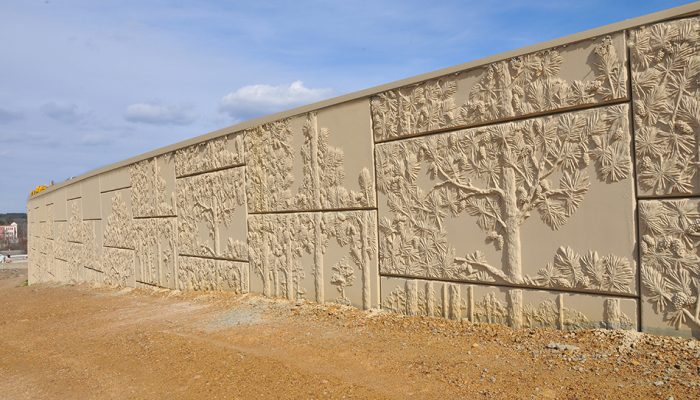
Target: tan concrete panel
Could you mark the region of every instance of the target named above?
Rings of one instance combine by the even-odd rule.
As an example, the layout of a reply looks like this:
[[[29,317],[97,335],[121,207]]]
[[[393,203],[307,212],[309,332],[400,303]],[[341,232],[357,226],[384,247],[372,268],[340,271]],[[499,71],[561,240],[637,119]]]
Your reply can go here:
[[[175,152],[175,168],[177,177],[212,171],[225,168],[244,164],[244,148],[243,133],[239,132],[186,147]]]
[[[697,80],[700,73],[700,18],[694,17],[640,28],[631,33],[631,51],[636,151],[637,155],[637,178],[640,195],[679,195],[700,194],[699,156],[697,143],[700,130],[700,85]]]
[[[353,208],[375,208],[372,144],[370,132],[369,109],[367,100],[358,100],[267,124],[246,131],[247,190],[250,212],[329,210]]]
[[[42,222],[46,222],[48,217],[48,210],[45,204],[39,203],[38,202],[36,206],[37,214],[37,222],[42,223]]]
[[[134,234],[136,251],[135,281],[144,284],[174,289],[176,285],[177,261],[177,222],[175,218],[146,218],[133,220],[135,230]]]
[[[79,182],[75,182],[65,187],[66,197],[67,201],[68,200],[76,199],[81,197],[82,191],[81,186]]]
[[[245,167],[235,167],[214,172],[201,174],[178,179],[177,199],[179,251],[181,255],[201,256],[243,261],[248,261],[246,218]]]
[[[81,188],[81,194],[83,217],[85,219],[101,219],[100,184],[100,176],[95,177],[89,178],[80,182]]]
[[[251,265],[250,290],[271,297],[285,297],[290,300],[306,299],[319,302],[335,302],[367,309],[377,307],[379,290],[376,251],[376,213],[372,211],[346,211],[341,212],[266,214],[248,216],[248,237]]]
[[[67,199],[66,197],[67,191],[63,189],[59,189],[61,190],[54,191],[48,194],[45,198],[45,204],[53,204],[52,210],[54,214],[50,217],[56,221],[67,221],[68,217],[67,206]]]
[[[112,170],[99,174],[100,184],[100,188],[102,192],[110,191],[127,188],[131,187],[130,172],[128,167],[124,167]]]
[[[103,247],[103,257],[104,283],[111,286],[126,287],[135,287],[135,251],[131,250]]]
[[[609,297],[600,295],[578,294],[482,285],[475,285],[412,279],[381,277],[382,308],[391,311],[407,315],[418,315],[449,318],[458,320],[465,319],[474,323],[494,323],[507,325],[516,328],[554,328],[567,330],[604,328],[609,329],[637,329],[637,300],[630,298]]]
[[[625,39],[623,33],[616,33],[609,36],[594,38],[512,58],[408,86],[380,93],[371,99],[374,140],[381,141],[422,134],[442,129],[486,124],[514,118],[595,104],[601,104],[627,98],[627,77]]]
[[[45,221],[41,221],[36,225],[36,229],[35,233],[38,239],[43,240],[43,239],[47,239],[48,233],[48,231],[47,233],[49,227],[47,222]]]
[[[180,256],[178,259],[178,265],[177,288],[181,290],[214,291],[231,291],[237,293],[248,293],[249,289],[249,266],[247,262],[230,261],[186,256]]]
[[[175,167],[172,153],[142,161],[130,166],[132,209],[134,217],[148,217],[175,216],[176,203],[175,198]]]
[[[480,282],[489,282],[563,289],[631,294],[636,293],[634,187],[630,154],[631,148],[627,104],[607,107],[385,143],[376,146],[379,199],[379,239],[381,274]]]
[[[131,200],[131,190],[127,188],[104,193],[101,194],[101,206],[103,213],[103,224],[104,230],[102,234],[104,246],[128,249],[135,249],[135,243],[136,233],[132,219]]]
[[[642,329],[647,332],[666,335],[689,336],[700,338],[700,260],[698,248],[700,244],[700,199],[669,199],[667,200],[644,200],[639,202],[642,297],[643,304],[642,315]]]

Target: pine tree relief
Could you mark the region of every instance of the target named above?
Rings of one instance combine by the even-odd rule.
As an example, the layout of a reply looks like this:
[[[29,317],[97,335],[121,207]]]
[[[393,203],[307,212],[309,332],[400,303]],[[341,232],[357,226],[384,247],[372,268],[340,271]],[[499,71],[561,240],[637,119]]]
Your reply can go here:
[[[114,247],[130,249],[134,249],[133,224],[131,214],[128,209],[126,204],[121,195],[121,193],[117,193],[112,199],[111,206],[111,211],[107,219],[107,224],[105,228],[103,239],[103,245],[109,247]]]
[[[700,281],[700,259],[697,248],[700,244],[700,209],[697,200],[639,201],[640,227],[642,238],[640,245],[641,257],[641,276],[643,287],[643,298],[652,305],[655,312],[663,315],[664,321],[677,330],[685,326],[694,330],[700,330],[700,303],[699,299]]]
[[[177,177],[215,170],[243,164],[244,158],[244,142],[242,134],[233,134],[199,143],[180,149],[175,152],[175,169]]]
[[[237,239],[224,237],[222,230],[243,222],[244,216],[240,216],[240,221],[235,220],[236,211],[245,207],[246,199],[244,185],[244,168],[233,168],[179,179],[177,196],[180,213],[178,220],[178,235],[181,254],[223,258],[235,260],[248,260],[246,242]],[[200,231],[204,232],[208,240],[202,241],[200,237]]]
[[[175,216],[175,192],[169,192],[167,180],[164,177],[164,166],[173,155],[169,154],[131,164],[129,168],[131,183],[131,202],[133,215],[137,217],[171,216]]]
[[[264,296],[272,297],[284,297],[290,300],[305,299],[307,291],[302,284],[306,274],[301,261],[302,255],[312,253],[316,245],[314,232],[315,232],[313,220],[309,214],[269,214],[265,215],[251,215],[248,220],[249,229],[248,238],[250,252],[251,270],[262,282]]]
[[[122,287],[133,286],[134,272],[134,251],[114,248],[103,248],[103,266],[105,275],[104,282],[107,285]]]
[[[639,186],[643,193],[659,195],[666,194],[685,194],[698,193],[697,173],[699,164],[697,133],[700,129],[700,57],[700,18],[682,20],[662,23],[636,30],[632,36],[631,57],[632,63],[635,134]]]
[[[175,279],[177,255],[177,226],[174,218],[151,218],[147,219],[139,219],[135,224],[135,253],[136,259],[135,278],[138,282],[170,288],[175,288]]]
[[[285,297],[291,300],[306,298],[321,303],[327,301],[324,289],[327,282],[336,287],[341,296],[333,301],[345,304],[361,304],[365,310],[373,307],[372,297],[374,290],[372,278],[376,273],[376,261],[374,256],[377,248],[375,222],[375,213],[368,211],[349,211],[341,212],[275,214],[253,215],[248,218],[251,270],[261,283],[263,295],[271,297]],[[347,253],[333,265],[327,265],[326,254],[332,238]],[[361,284],[361,298],[350,298],[345,290],[354,285],[357,276]],[[313,287],[304,281],[308,273],[313,274]],[[311,270],[305,270],[302,258],[309,255],[306,262]]]
[[[477,125],[515,117],[621,99],[627,96],[626,84],[627,80],[624,54],[618,54],[613,37],[608,36],[597,40],[595,46],[590,46],[588,66],[591,70],[590,78],[583,80],[567,80],[560,77],[562,67],[566,60],[558,47],[493,63],[486,66],[410,86],[381,93],[371,98],[371,110],[375,140],[380,141],[419,134],[446,128]],[[458,86],[466,78],[477,74],[481,77],[468,90]],[[467,90],[467,100],[458,105],[455,99],[458,91]]]
[[[324,210],[329,209],[371,207],[375,205],[374,179],[369,168],[363,168],[357,178],[359,190],[350,190],[344,186],[346,175],[344,167],[344,153],[342,149],[329,145],[331,131],[319,124],[317,112],[305,114],[305,121],[301,129],[303,143],[298,153],[301,157],[303,176],[299,190],[293,191],[294,177],[292,172],[296,156],[292,143],[294,132],[291,127],[291,120],[282,120],[247,131],[246,138],[248,153],[248,175],[247,190],[253,212],[289,210]]]
[[[251,211],[257,212],[275,209],[279,205],[291,206],[291,187],[294,181],[292,170],[295,154],[290,144],[292,132],[289,119],[284,119],[260,126],[246,131],[245,136],[245,149],[247,156],[247,173],[246,188],[248,203]]]
[[[628,179],[631,173],[630,138],[626,104],[609,107],[478,128],[377,145],[378,191],[383,194],[392,217],[380,218],[380,263],[383,274],[463,280],[495,281],[516,284],[563,286],[567,278],[572,287],[594,289],[598,286],[608,288],[612,291],[630,292],[632,280],[628,261],[609,255],[602,262],[593,254],[591,273],[598,273],[601,267],[603,276],[579,277],[581,269],[590,267],[579,263],[570,267],[578,271],[576,277],[547,280],[525,276],[522,272],[520,228],[535,212],[551,230],[558,230],[574,214],[585,199],[590,187],[588,171],[593,169],[598,180],[612,184]],[[502,253],[501,268],[494,265],[479,251],[460,256],[448,241],[444,220],[466,214],[476,218],[477,226],[486,233],[485,240]],[[428,174],[431,187],[418,183],[421,174]],[[550,181],[557,177],[558,187]]]
[[[69,212],[68,225],[67,238],[68,242],[83,243],[85,239],[81,209],[78,203],[82,199],[78,199],[69,202]]]

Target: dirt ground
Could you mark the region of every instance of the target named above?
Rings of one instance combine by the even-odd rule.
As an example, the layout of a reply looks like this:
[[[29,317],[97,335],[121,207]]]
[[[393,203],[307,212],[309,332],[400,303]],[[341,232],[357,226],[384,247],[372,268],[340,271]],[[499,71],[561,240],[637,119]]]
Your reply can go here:
[[[0,398],[17,399],[161,398],[254,399],[283,398],[316,399],[452,399],[456,398],[571,399],[616,398],[700,399],[700,341],[659,337],[641,334],[593,330],[570,333],[547,330],[513,330],[500,326],[480,325],[426,318],[410,318],[376,312],[367,313],[333,305],[293,304],[247,295],[189,293],[49,285],[26,286],[26,269],[0,269]]]

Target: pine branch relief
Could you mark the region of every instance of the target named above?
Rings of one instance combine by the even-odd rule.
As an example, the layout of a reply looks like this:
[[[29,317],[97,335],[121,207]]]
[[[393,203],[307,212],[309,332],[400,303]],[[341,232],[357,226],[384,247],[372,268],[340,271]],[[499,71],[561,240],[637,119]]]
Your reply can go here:
[[[700,190],[697,177],[699,165],[698,134],[700,130],[700,33],[700,19],[696,17],[641,28],[632,33],[631,54],[633,80],[634,120],[636,132],[636,149],[639,187],[644,195],[699,194]]]
[[[591,179],[598,179],[598,187],[629,182],[631,171],[631,140],[628,123],[628,107],[624,104],[609,107],[458,131],[378,145],[376,149],[378,189],[386,205],[386,212],[382,212],[379,226],[381,271],[386,274],[468,281],[500,282],[544,287],[571,288],[619,293],[634,293],[634,262],[615,255],[600,256],[594,250],[582,257],[564,246],[553,256],[554,263],[543,267],[534,277],[523,273],[521,230],[533,213],[539,214],[541,223],[555,231],[560,230],[583,204],[592,186]],[[450,243],[446,226],[449,220],[466,214],[474,219],[478,228],[486,234],[485,238],[502,256],[500,263],[495,263],[479,251],[461,255],[456,254],[459,243]],[[557,188],[551,182],[558,178]]]
[[[378,141],[416,135],[446,128],[469,126],[499,121],[510,118],[598,103],[603,103],[627,97],[627,74],[625,66],[626,61],[624,52],[618,54],[618,48],[623,49],[622,38],[619,34],[614,37],[608,36],[583,44],[582,48],[569,55],[566,48],[555,48],[513,58],[418,84],[381,93],[371,98],[374,137]],[[581,80],[560,78],[563,67],[568,63],[568,70],[588,70]],[[589,55],[583,65],[571,65],[569,58],[574,58],[577,51]]]
[[[641,276],[643,287],[642,296],[644,301],[651,306],[654,313],[660,314],[667,324],[677,330],[700,330],[700,259],[697,248],[700,244],[700,202],[693,200],[640,201],[641,259]]]

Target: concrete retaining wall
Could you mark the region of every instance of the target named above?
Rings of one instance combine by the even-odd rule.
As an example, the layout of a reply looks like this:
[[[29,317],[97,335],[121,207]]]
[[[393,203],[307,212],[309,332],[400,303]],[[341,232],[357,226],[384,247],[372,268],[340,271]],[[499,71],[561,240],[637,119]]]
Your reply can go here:
[[[693,4],[554,41],[241,124],[106,167],[49,189],[28,201],[29,224],[30,282],[94,282],[124,286],[154,286],[185,290],[227,290],[391,310],[400,313],[509,324],[514,327],[601,328],[639,329],[655,333],[700,337],[700,177],[698,173],[700,118],[700,5]]]

